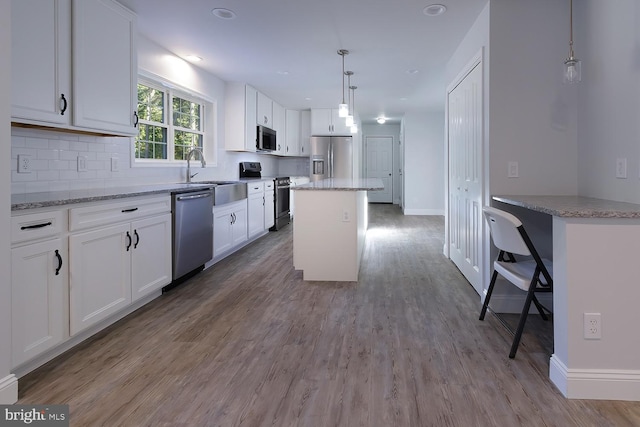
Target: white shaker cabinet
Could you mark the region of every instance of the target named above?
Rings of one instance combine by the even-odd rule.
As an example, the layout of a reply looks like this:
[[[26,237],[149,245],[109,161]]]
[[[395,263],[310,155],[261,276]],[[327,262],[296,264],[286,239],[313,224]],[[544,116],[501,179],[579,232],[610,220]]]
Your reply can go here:
[[[299,155],[305,157],[310,157],[310,148],[311,126],[311,110],[302,110],[300,116],[300,150]]]
[[[285,121],[286,123],[285,109],[279,104],[273,101],[273,128],[276,132],[276,151],[272,154],[281,155],[285,155],[286,145],[286,139],[285,141],[286,133],[286,128]]]
[[[12,122],[118,135],[135,135],[138,131],[136,126],[137,84],[136,16],[114,0],[12,0]]]
[[[14,368],[62,342],[68,337],[68,250],[65,238],[60,237],[64,230],[65,212],[59,211],[12,216],[11,284],[11,366]]]
[[[133,13],[113,0],[73,0],[73,86],[75,102],[73,108],[75,126],[133,135],[137,134],[137,78],[136,17]]]
[[[268,229],[275,225],[275,186],[274,181],[266,181],[264,184],[264,228]]]
[[[29,119],[63,125],[71,124],[71,112],[70,108],[71,94],[71,0],[13,0],[11,4],[11,33],[12,54],[11,58],[12,78],[12,116],[14,120]]]
[[[264,126],[271,129],[274,129],[273,116],[273,101],[268,97],[260,92],[257,92],[257,120],[256,124]]]
[[[248,202],[248,237],[251,238],[263,232],[265,228],[265,200],[264,181],[255,181],[247,184]]]
[[[214,258],[247,241],[248,235],[247,199],[213,207],[214,220],[213,229],[213,246]]]
[[[251,86],[240,83],[227,83],[225,87],[225,149],[231,151],[245,151],[256,152],[257,130],[256,120],[257,104],[257,90]]]
[[[172,281],[172,220],[170,212],[165,214],[132,222],[131,228],[134,236],[133,248],[131,252],[132,262],[131,267],[132,301],[135,301],[166,285]]]
[[[300,134],[301,112],[298,110],[286,110],[286,121],[285,125],[286,127],[285,152],[285,156],[298,156],[300,153],[300,140],[301,132]]]
[[[346,120],[339,117],[337,109],[311,109],[311,135],[315,136],[332,135],[342,135],[347,136],[351,135],[350,130],[346,125]]]

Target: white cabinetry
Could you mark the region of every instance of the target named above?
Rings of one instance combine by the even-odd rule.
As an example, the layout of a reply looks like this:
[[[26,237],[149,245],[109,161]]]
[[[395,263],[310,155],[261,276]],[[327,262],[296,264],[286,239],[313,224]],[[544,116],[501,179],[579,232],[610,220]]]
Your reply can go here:
[[[264,228],[268,229],[275,225],[275,190],[274,181],[266,181],[264,184]]]
[[[273,101],[273,128],[276,132],[276,152],[273,154],[280,155],[285,155],[286,145],[286,128],[285,121],[286,123],[285,111],[284,107]]]
[[[310,148],[311,126],[311,110],[302,110],[300,118],[300,156],[306,157],[310,156]]]
[[[274,225],[275,221],[274,196],[274,183],[272,179],[267,181],[260,181],[248,184],[248,237],[251,238],[260,234]]]
[[[350,130],[346,125],[345,119],[339,117],[337,109],[311,109],[311,134],[315,136],[330,135],[342,135],[347,136],[351,135]]]
[[[107,318],[128,305],[133,301],[171,282],[171,202],[169,196],[129,199],[124,202],[106,202],[91,206],[70,209],[70,231],[87,229],[91,230],[71,234],[69,238],[70,278],[70,334],[73,335]]]
[[[286,129],[285,152],[283,153],[287,156],[298,156],[300,151],[300,137],[301,135],[300,130],[301,112],[298,110],[286,110],[286,121],[285,125]]]
[[[11,4],[11,33],[12,55],[11,59],[12,75],[12,120],[17,121],[27,119],[63,125],[71,125],[69,104],[71,97],[71,0],[54,0],[44,2],[40,0],[13,0]]]
[[[257,90],[250,86],[239,83],[227,83],[225,87],[225,149],[232,151],[256,151],[257,129],[256,121],[257,101]]]
[[[135,15],[114,0],[57,0],[46,2],[35,0],[13,0],[12,5],[12,102],[12,121],[26,124],[50,126],[76,130],[91,131],[119,135],[137,135],[135,111],[137,100],[137,63]]]
[[[274,129],[273,118],[273,102],[270,98],[263,94],[257,91],[257,120],[256,124],[264,126],[271,129]]]
[[[66,241],[61,236],[66,218],[66,211],[59,211],[13,216],[11,220],[12,226],[11,275],[11,367],[13,368],[29,360],[60,343],[68,336],[68,253]]]
[[[215,258],[225,253],[234,247],[244,243],[247,239],[248,228],[247,223],[247,199],[218,206],[213,207],[214,220],[213,229],[213,254]]]

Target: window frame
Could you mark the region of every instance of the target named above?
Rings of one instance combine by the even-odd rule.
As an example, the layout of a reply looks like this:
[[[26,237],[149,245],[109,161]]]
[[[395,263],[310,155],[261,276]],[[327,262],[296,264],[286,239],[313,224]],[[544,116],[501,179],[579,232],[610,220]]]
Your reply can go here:
[[[202,135],[202,149],[208,166],[217,166],[216,119],[216,102],[202,95],[157,77],[139,74],[137,83],[163,92],[164,104],[163,123],[140,119],[138,123],[164,127],[167,131],[167,159],[136,158],[136,144],[137,136],[131,137],[131,167],[185,167],[187,160],[175,160],[175,131],[182,131],[190,132]],[[200,131],[181,127],[173,124],[173,97],[175,97],[196,103],[200,106]]]

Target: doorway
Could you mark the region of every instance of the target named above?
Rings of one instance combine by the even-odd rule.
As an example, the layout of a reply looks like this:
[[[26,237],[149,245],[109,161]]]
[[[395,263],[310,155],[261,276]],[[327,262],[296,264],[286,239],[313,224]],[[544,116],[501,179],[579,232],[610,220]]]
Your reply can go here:
[[[378,203],[393,203],[393,137],[389,136],[367,136],[365,139],[365,178],[377,178],[381,179],[384,185],[384,190],[380,191],[373,191],[368,193],[369,202]]]

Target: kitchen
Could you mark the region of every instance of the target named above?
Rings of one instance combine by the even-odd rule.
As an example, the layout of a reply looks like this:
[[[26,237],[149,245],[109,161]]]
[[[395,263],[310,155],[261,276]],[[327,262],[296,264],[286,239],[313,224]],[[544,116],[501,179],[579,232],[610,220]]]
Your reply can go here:
[[[608,189],[597,189],[597,184],[589,184],[593,181],[604,180],[604,176],[599,176],[596,172],[588,173],[578,166],[577,141],[569,139],[569,147],[560,145],[555,147],[548,144],[543,151],[549,158],[548,153],[559,154],[560,161],[565,161],[569,168],[564,168],[562,172],[552,172],[556,169],[536,179],[535,183],[542,192],[554,191],[561,192],[572,192],[578,185],[578,176],[582,177],[580,186],[586,192],[590,192],[602,197],[615,193],[615,197],[626,200],[637,198],[637,183],[633,184],[631,179],[614,181],[608,184]],[[291,175],[304,174],[306,165],[293,159],[280,160],[274,159],[263,160],[264,156],[242,153],[231,153],[224,151],[222,144],[219,142],[216,152],[218,158],[210,164],[218,164],[218,167],[202,170],[199,179],[227,179],[235,174],[237,170],[237,164],[241,161],[253,161],[259,159],[268,173],[272,174],[284,172]],[[413,112],[406,115],[407,121],[405,131],[406,150],[408,150],[407,159],[419,159],[425,148],[416,144],[412,144],[411,141],[418,141],[426,134],[414,124],[423,119],[423,115]],[[157,67],[158,58],[167,53],[155,43],[140,36],[138,43],[139,54],[138,58],[140,69],[158,70],[162,68]],[[157,178],[162,176],[162,180],[180,181],[184,178],[183,171],[179,168],[163,168],[159,170],[149,168],[147,169],[139,169],[134,172],[141,182],[157,182]],[[597,141],[593,141],[588,138],[584,138],[585,142],[580,144],[581,149],[580,156],[589,164],[601,165],[596,170],[608,170],[608,157],[604,155],[604,160],[599,160],[602,156]],[[73,137],[66,142],[63,138],[63,143],[68,142],[70,147],[72,142],[87,143],[86,138],[92,142],[108,145],[115,151],[109,151],[104,147],[109,154],[117,153],[119,158],[128,159],[128,151],[122,149],[125,144],[120,143],[118,138],[112,137],[100,138],[94,137]],[[492,177],[492,185],[499,185],[498,189],[502,192],[516,192],[537,191],[531,188],[527,188],[526,185],[533,185],[531,180],[515,180],[507,181],[496,173],[496,177]],[[216,94],[223,96],[223,82],[210,76],[200,75],[196,69],[195,74],[200,77],[195,89],[204,89],[201,91],[214,98]],[[407,173],[411,170],[419,175],[414,175],[408,179],[408,196],[406,200],[407,204],[414,202],[412,194],[420,194],[417,190],[410,187],[420,181],[421,177],[420,173],[424,170],[408,161],[406,165]],[[628,126],[634,121],[627,121],[627,123],[612,130],[617,137],[616,140],[637,141],[637,130]],[[516,156],[524,156],[529,150],[527,144],[518,148],[512,147],[511,153]],[[166,70],[166,79],[180,81],[184,74],[177,71],[173,75],[170,70]],[[120,180],[125,181],[131,177],[127,168],[127,162],[120,162],[123,178]],[[622,143],[618,143],[617,148],[622,154],[633,153],[634,147],[627,147]],[[20,143],[22,137],[26,145],[26,138],[33,138],[33,134],[19,133],[23,131],[17,131],[16,145]],[[598,125],[594,119],[589,125],[595,127],[598,132],[608,128],[608,121]],[[592,110],[585,106],[582,112],[585,117],[590,117],[598,114],[597,108]],[[538,137],[544,141],[546,135],[538,130],[529,128],[531,137]],[[443,209],[442,205],[436,204],[432,206],[415,205],[415,210],[432,208]],[[502,163],[503,154],[492,154],[498,164]],[[112,178],[99,178],[96,171],[96,179],[104,184],[108,179],[111,183]],[[521,158],[521,172],[525,173],[527,164]],[[442,113],[434,115],[433,123],[440,123],[437,117],[443,117]],[[637,80],[630,83],[632,91],[637,90]],[[492,48],[496,55],[501,54],[496,43]],[[494,139],[499,139],[499,128],[496,124],[494,128],[496,134]],[[626,105],[628,111],[638,111],[633,105]],[[558,182],[562,182],[561,188],[551,190]],[[564,50],[564,43],[558,43],[558,50]],[[5,193],[9,195],[8,184],[8,178],[5,186]],[[285,171],[280,170],[281,161],[285,163]],[[546,105],[543,101],[539,101],[540,110]],[[27,183],[19,183],[16,189],[23,184],[26,192]],[[438,154],[442,153],[442,146],[434,152]],[[518,188],[518,182],[523,182],[524,188]],[[598,44],[593,40],[593,49],[597,49]],[[631,50],[627,47],[620,47],[627,52]],[[527,124],[526,120],[522,118],[521,124]],[[526,73],[535,73],[535,66],[531,71]],[[218,107],[219,119],[222,113]],[[615,31],[613,37],[620,35]],[[605,23],[596,28],[605,27]],[[551,45],[556,42],[546,41]],[[558,181],[553,178],[564,178]],[[570,126],[572,125],[565,122],[564,125]],[[2,270],[8,272],[8,267]],[[630,12],[627,16],[634,16]],[[508,125],[504,129],[511,129]],[[500,4],[498,1],[491,4]],[[632,168],[634,163],[629,163]],[[442,182],[442,177],[437,178]],[[224,121],[218,120],[218,124]],[[79,176],[77,180],[83,180]],[[8,219],[2,223],[8,223]],[[4,297],[2,301],[8,301]],[[553,66],[549,63],[544,65]],[[587,85],[592,84],[585,81]],[[413,153],[410,150],[417,150]],[[414,126],[409,126],[412,122]],[[8,155],[4,158],[12,157]],[[435,156],[426,156],[432,158]],[[589,186],[593,187],[591,191]],[[576,138],[574,133],[573,138]]]

